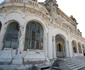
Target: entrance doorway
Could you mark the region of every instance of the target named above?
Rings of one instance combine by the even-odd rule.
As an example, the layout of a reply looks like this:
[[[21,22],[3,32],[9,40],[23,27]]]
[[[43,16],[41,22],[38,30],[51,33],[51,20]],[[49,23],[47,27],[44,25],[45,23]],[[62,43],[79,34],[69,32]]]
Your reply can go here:
[[[56,35],[56,56],[59,57],[65,57],[66,56],[65,47],[65,39],[60,35]]]

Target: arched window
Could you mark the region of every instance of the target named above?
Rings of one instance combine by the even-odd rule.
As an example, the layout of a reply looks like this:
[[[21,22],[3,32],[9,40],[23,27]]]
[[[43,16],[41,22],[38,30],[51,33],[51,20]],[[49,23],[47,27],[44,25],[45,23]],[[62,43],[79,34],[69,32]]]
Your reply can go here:
[[[18,48],[18,38],[19,26],[17,22],[13,22],[9,24],[7,28],[7,29],[4,40],[4,48],[11,48],[15,49]]]
[[[25,41],[25,45],[24,50],[31,49],[43,49],[43,29],[41,25],[39,23],[35,22],[29,22],[26,27]]]
[[[83,43],[82,46],[83,53],[85,53],[85,48]]]
[[[1,21],[0,24],[0,30],[1,32],[2,25]]]
[[[83,43],[82,46],[83,50],[85,48]]]
[[[61,52],[62,50],[62,46],[59,42],[59,44],[57,44],[57,51]]]
[[[73,47],[74,54],[75,53],[77,53],[76,47]]]
[[[79,53],[82,53],[81,46],[81,44],[79,42],[78,45]]]
[[[72,42],[73,52],[76,53],[77,53],[77,49],[76,42],[73,40]]]

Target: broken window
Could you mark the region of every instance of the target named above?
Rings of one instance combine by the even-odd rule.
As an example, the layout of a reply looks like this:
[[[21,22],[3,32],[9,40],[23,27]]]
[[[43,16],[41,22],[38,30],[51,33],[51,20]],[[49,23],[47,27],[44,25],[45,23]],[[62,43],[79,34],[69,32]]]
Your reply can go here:
[[[13,22],[9,24],[7,28],[7,30],[5,34],[4,43],[4,48],[10,48],[17,49],[18,45],[18,38],[19,26],[17,22]]]
[[[43,45],[42,47],[43,39],[43,29],[41,25],[39,23],[35,22],[29,22],[26,27],[25,41],[25,45],[24,50],[31,49],[42,49]]]

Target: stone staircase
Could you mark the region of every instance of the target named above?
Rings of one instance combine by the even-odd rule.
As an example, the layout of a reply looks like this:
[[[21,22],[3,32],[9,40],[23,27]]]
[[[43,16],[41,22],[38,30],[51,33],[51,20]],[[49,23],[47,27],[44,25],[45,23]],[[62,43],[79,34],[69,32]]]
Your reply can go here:
[[[13,63],[12,64],[0,64],[0,70],[32,70],[30,69],[32,67],[32,68],[35,68],[35,70],[85,70],[85,57],[84,56],[81,56],[79,57],[77,56],[77,57],[73,57],[73,58],[59,58],[57,60],[53,60],[52,63],[51,63],[52,65],[51,65],[51,68],[50,65],[47,63],[45,64],[42,63],[42,62],[39,62],[38,64],[37,62],[34,62],[37,63],[37,64],[35,64],[35,66],[32,66],[32,64],[31,64],[32,62],[29,63],[21,64],[20,63],[19,64]],[[19,59],[22,59],[17,57],[17,58],[14,59],[14,62],[16,61],[17,62]],[[36,67],[39,69],[36,69]],[[37,66],[35,67],[35,66]],[[41,69],[41,68],[43,68]],[[33,63],[34,64],[34,63]],[[49,67],[50,67],[50,68]]]
[[[13,58],[12,63],[9,64],[5,63],[1,64],[3,63],[0,63],[0,70],[49,70],[50,66],[50,64],[46,61],[31,61],[27,62],[23,63],[25,62],[22,63],[22,60],[20,56],[19,58],[17,54],[14,59]]]
[[[85,68],[85,57],[83,56],[75,56],[77,57],[67,58],[58,58],[59,64],[59,68],[62,70],[81,70],[84,66]]]

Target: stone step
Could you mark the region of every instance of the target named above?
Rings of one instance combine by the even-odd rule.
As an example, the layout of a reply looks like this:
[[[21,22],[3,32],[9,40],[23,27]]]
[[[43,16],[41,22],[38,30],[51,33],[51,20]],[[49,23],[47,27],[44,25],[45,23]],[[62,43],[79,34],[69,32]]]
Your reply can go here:
[[[62,59],[64,58],[61,59],[62,63],[61,61],[59,65],[61,66],[58,66],[62,69],[60,70],[77,70],[83,67],[85,67],[85,57],[80,57],[82,58],[78,57],[80,58],[76,57],[78,58],[66,58]]]
[[[0,70],[15,70],[21,65],[0,65]]]
[[[21,56],[17,55],[13,58],[12,63],[13,64],[23,64],[23,60]]]
[[[16,59],[18,60],[14,59],[12,62],[12,64],[23,64],[23,60],[21,59]]]

